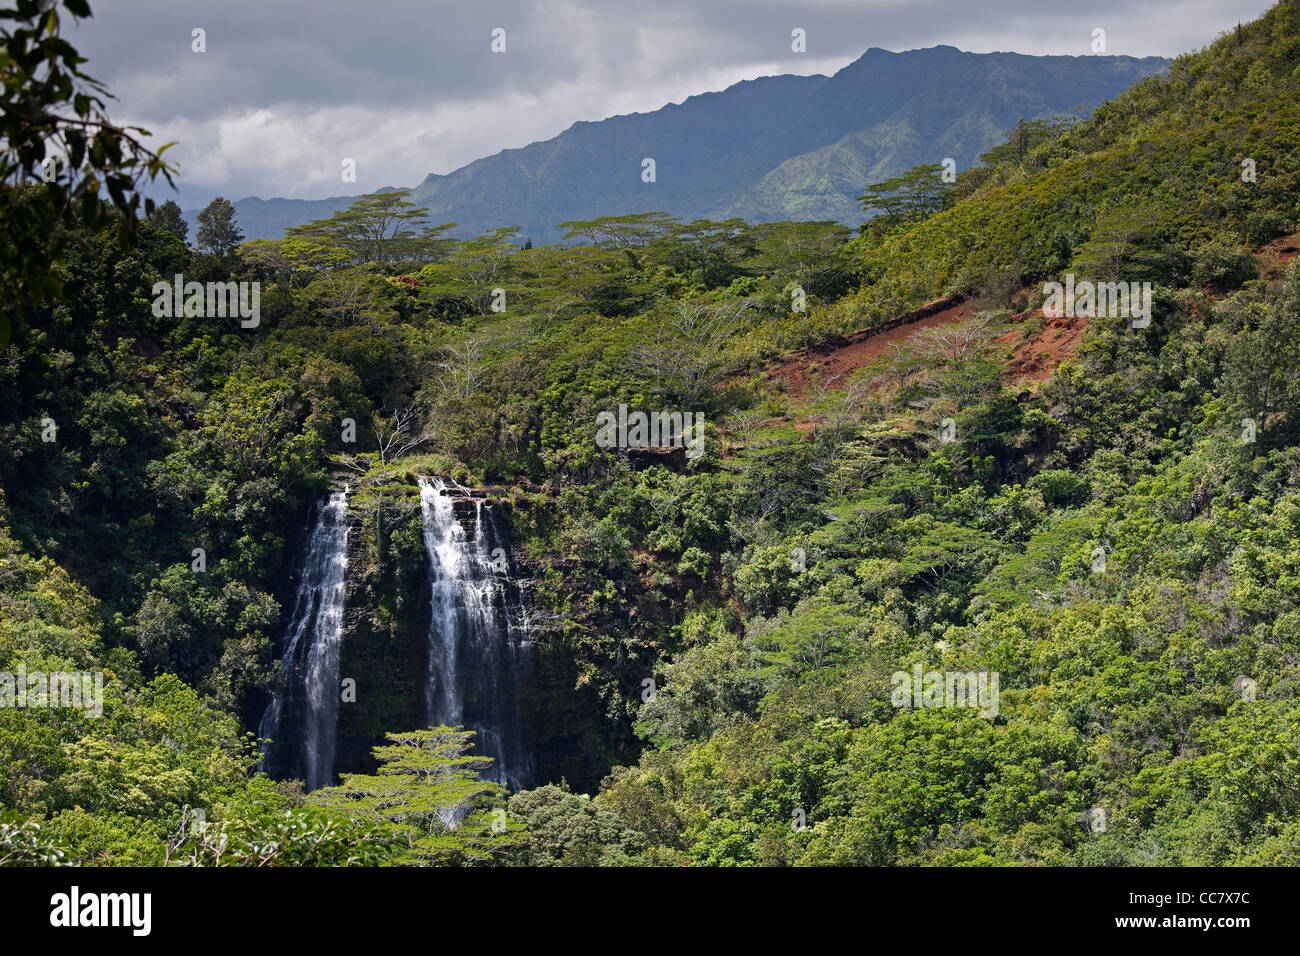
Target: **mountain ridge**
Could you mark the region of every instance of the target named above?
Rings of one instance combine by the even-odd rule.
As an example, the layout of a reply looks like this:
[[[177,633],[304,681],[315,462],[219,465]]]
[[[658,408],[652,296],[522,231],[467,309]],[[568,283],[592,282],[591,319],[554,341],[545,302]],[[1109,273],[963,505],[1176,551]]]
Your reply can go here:
[[[521,226],[520,235],[539,242],[559,239],[561,221],[658,209],[683,218],[834,219],[853,226],[861,219],[855,198],[869,182],[899,174],[914,165],[952,157],[961,169],[972,165],[1019,120],[1085,114],[1170,62],[1158,57],[1031,55],[1015,53],[971,53],[945,45],[898,52],[873,47],[832,75],[779,74],[740,81],[722,90],[700,92],[652,111],[576,121],[556,136],[482,157],[447,173],[429,173],[409,193],[434,222],[456,221],[455,235],[468,236],[501,226]],[[246,238],[279,238],[285,228],[332,215],[357,197],[339,196],[316,200],[249,197],[234,203]],[[642,160],[655,159],[655,182],[642,182]]]

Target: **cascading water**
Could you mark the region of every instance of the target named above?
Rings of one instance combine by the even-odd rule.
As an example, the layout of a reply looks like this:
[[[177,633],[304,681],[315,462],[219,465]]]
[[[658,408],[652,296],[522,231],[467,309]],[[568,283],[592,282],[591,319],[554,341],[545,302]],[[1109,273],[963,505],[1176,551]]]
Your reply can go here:
[[[532,785],[532,756],[525,744],[519,704],[519,676],[525,657],[529,654],[528,621],[522,600],[503,582],[505,542],[493,510],[475,497],[472,537],[459,519],[452,490],[440,479],[419,478],[424,539],[429,561],[431,600],[427,694],[428,724],[466,727],[476,732],[476,750],[494,759],[487,776],[518,791]]]
[[[347,487],[318,503],[316,521],[305,544],[295,605],[282,658],[285,687],[264,712],[259,735],[271,740],[264,754],[264,767],[275,776],[304,779],[308,791],[333,784],[340,689],[339,662],[346,582],[348,522]]]

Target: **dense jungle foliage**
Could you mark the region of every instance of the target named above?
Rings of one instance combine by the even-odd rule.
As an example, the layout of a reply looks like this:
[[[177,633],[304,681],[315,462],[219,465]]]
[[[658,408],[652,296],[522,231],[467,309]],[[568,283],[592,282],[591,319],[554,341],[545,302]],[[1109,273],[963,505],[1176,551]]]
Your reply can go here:
[[[680,222],[659,212],[567,224],[569,243],[528,248],[510,228],[456,241],[397,193],[381,193],[278,239],[243,242],[225,204],[211,206],[192,246],[174,202],[139,220],[134,237],[101,222],[60,221],[57,298],[3,313],[0,349],[0,671],[105,671],[102,718],[67,709],[0,709],[0,863],[674,865],[1285,864],[1300,857],[1300,270],[1275,241],[1300,230],[1300,4],[1285,2],[1078,121],[1027,125],[975,167],[851,231],[833,223]],[[509,505],[519,563],[533,570],[537,640],[573,664],[572,696],[607,772],[585,792],[562,780],[512,795],[479,781],[471,740],[453,730],[389,726],[376,770],[314,793],[257,772],[256,719],[276,685],[284,596],[278,582],[313,501],[342,479],[361,485],[370,570],[381,579],[411,543],[385,524],[384,488],[419,472],[495,488]],[[1005,332],[1041,329],[1042,283],[1067,274],[1153,283],[1152,325],[1103,316],[1090,321],[1078,350],[1042,381],[1013,380]],[[847,376],[818,375],[815,347],[953,294],[975,307],[975,317],[908,342]],[[596,444],[597,413],[618,407],[700,411],[708,422],[703,454],[648,463]],[[999,674],[999,712],[891,705],[891,675],[914,668]],[[154,314],[155,284],[185,281],[260,281],[260,322]],[[792,355],[809,359],[806,389],[769,372]]]

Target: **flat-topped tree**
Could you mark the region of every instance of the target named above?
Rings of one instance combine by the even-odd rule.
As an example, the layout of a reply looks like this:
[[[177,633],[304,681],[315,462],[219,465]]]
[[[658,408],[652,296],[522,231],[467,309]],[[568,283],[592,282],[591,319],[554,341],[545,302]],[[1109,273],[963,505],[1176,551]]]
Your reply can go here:
[[[299,276],[306,276],[306,281],[325,270],[336,270],[346,265],[349,257],[347,251],[329,239],[303,236],[292,236],[279,240],[260,239],[247,241],[239,246],[239,255],[243,261],[277,278],[292,288]]]
[[[388,265],[404,261],[433,261],[441,257],[453,241],[443,236],[456,223],[445,223],[430,227],[427,212],[407,199],[407,189],[362,196],[333,216],[288,229],[287,235],[327,239],[348,250],[356,262],[371,262]]]
[[[447,255],[436,262],[424,266],[419,273],[420,280],[435,288],[435,294],[459,296],[470,303],[481,314],[488,314],[494,299],[494,289],[501,288],[509,292],[508,285],[514,276],[513,258],[520,249],[513,241],[520,228],[516,226],[495,228],[473,239],[455,242]]]
[[[509,821],[503,805],[504,788],[479,776],[493,760],[472,752],[474,732],[444,726],[409,732],[385,734],[387,741],[371,751],[380,765],[376,774],[344,774],[338,786],[314,791],[309,803],[345,815],[359,824],[372,826],[391,837],[402,849],[397,864],[424,865],[488,861],[518,841],[518,827]]]
[[[606,315],[619,315],[643,301],[650,291],[650,284],[628,262],[627,257],[608,247],[592,245],[548,245],[520,251],[512,260],[523,292],[526,309],[545,325],[555,322],[565,312],[578,309],[592,309]]]
[[[850,236],[849,228],[832,221],[808,222],[782,221],[753,226],[754,252],[746,264],[757,271],[797,284],[809,294],[822,295],[837,291],[849,274],[849,265],[843,249]]]
[[[1034,149],[1047,140],[1057,137],[1078,121],[1074,117],[1062,116],[1049,119],[1027,120],[1021,118],[1014,129],[1009,132],[1007,140],[979,156],[980,161],[989,166],[1013,163],[1023,163]]]
[[[585,238],[596,245],[608,245],[620,248],[639,248],[668,233],[678,220],[666,212],[645,212],[618,216],[607,216],[588,221],[578,220],[560,222],[559,226],[567,230],[564,239]]]
[[[661,262],[687,275],[698,273],[700,281],[710,288],[724,286],[745,271],[742,263],[757,251],[754,227],[736,216],[720,222],[704,219],[694,220],[689,223],[671,226],[663,235],[652,241],[649,256],[656,262]]]
[[[867,213],[880,209],[890,225],[920,221],[951,206],[955,197],[953,185],[942,180],[943,164],[931,163],[914,167],[903,174],[868,186],[858,201]]]

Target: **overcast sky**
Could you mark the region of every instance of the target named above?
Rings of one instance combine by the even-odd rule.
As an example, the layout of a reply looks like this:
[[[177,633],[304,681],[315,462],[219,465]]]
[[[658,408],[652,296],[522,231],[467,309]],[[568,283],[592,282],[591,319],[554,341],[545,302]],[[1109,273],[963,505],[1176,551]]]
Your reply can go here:
[[[1267,0],[757,0],[111,0],[90,0],[95,16],[73,30],[72,41],[90,61],[86,69],[117,96],[111,116],[152,130],[156,142],[178,141],[169,155],[181,168],[179,199],[187,209],[220,193],[234,200],[252,195],[311,198],[358,194],[383,186],[415,186],[430,172],[447,173],[473,159],[554,136],[575,122],[646,110],[762,75],[832,73],[874,46],[896,51],[945,44],[976,52],[1011,51],[1029,54],[1091,54],[1094,28],[1106,30],[1107,54],[1174,56],[1203,47],[1222,32],[1267,10]],[[791,30],[806,30],[807,52],[791,52]],[[341,180],[343,159],[356,161],[356,183]],[[492,30],[505,30],[505,53],[492,53]],[[206,53],[193,52],[193,30],[205,30]]]

